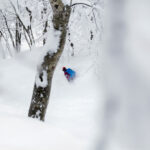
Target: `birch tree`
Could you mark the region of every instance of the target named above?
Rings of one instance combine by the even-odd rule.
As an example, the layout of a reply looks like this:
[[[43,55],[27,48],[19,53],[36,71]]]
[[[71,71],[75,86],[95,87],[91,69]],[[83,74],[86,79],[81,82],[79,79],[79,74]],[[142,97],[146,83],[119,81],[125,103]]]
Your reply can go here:
[[[54,30],[54,32],[60,32],[58,46],[56,51],[55,52],[51,52],[50,48],[44,57],[44,58],[39,70],[38,70],[33,91],[33,94],[29,110],[28,115],[28,116],[33,118],[37,118],[43,121],[44,121],[46,111],[50,94],[51,87],[52,83],[52,79],[54,71],[61,55],[63,51],[66,39],[67,29],[68,24],[70,16],[71,10],[71,6],[65,5],[63,4],[62,0],[49,0],[53,13],[53,17],[52,21]],[[39,85],[37,84],[38,80],[41,84]]]

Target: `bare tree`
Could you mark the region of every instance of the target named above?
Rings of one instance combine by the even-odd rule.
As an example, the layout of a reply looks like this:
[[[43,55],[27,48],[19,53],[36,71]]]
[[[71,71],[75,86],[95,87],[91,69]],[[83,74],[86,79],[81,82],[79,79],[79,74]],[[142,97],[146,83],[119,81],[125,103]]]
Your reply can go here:
[[[60,57],[63,51],[66,39],[67,29],[68,24],[70,16],[71,10],[71,6],[66,5],[65,6],[61,0],[49,0],[51,6],[53,11],[53,20],[52,20],[55,31],[59,31],[60,33],[60,38],[58,46],[57,51],[56,53],[52,53],[51,50],[48,51],[44,57],[43,63],[42,63],[40,68],[38,71],[36,80],[40,80],[42,82],[47,82],[46,86],[38,86],[35,81],[34,89],[33,90],[33,94],[30,107],[29,110],[28,116],[33,118],[37,118],[43,121],[44,121],[46,111],[49,99],[52,81],[53,74]]]
[[[8,24],[8,21],[5,14],[4,14],[2,10],[0,10],[1,15],[2,14],[5,24],[7,30],[9,34],[9,36],[11,40],[13,47],[14,49],[15,47],[15,43],[13,37],[13,35]]]
[[[39,1],[33,3],[29,0],[18,1],[18,0],[16,2],[9,0],[9,2],[7,5],[10,7],[4,7],[0,9],[0,19],[1,23],[0,25],[1,43],[4,48],[4,54],[7,56],[13,56],[13,54],[17,52],[21,52],[22,44],[27,43],[30,49],[30,51],[33,45],[37,46],[42,45],[42,40],[44,44],[46,41],[46,33],[48,30],[50,26],[49,24],[51,19],[51,11],[49,1],[45,0],[43,0],[43,5],[41,5],[41,0],[37,0]],[[34,7],[31,7],[31,3],[36,7],[38,6],[39,11],[43,9],[43,19],[41,16],[41,19],[38,13],[37,15],[37,9],[34,9]]]

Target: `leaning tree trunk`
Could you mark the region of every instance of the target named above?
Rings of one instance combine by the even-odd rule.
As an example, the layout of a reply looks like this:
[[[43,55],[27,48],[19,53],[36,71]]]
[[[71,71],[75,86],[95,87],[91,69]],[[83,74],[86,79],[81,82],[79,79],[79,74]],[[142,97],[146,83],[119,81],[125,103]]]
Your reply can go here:
[[[71,11],[71,7],[67,5],[64,5],[61,0],[49,0],[53,11],[53,25],[55,30],[60,32],[60,39],[56,53],[51,53],[51,51],[50,49],[44,57],[43,63],[42,63],[37,75],[34,87],[33,94],[30,107],[29,110],[28,116],[33,118],[37,118],[43,121],[44,121],[46,111],[49,99],[51,89],[52,81],[53,74],[60,57],[63,51],[66,39],[67,29],[68,24]],[[41,86],[37,85],[37,80],[41,82],[42,83]]]

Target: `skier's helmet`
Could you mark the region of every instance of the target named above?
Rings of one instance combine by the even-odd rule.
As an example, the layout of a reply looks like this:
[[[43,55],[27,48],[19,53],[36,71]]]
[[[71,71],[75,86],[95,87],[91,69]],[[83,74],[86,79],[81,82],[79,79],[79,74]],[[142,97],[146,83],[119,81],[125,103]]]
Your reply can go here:
[[[66,68],[64,67],[63,66],[62,71],[66,71]]]

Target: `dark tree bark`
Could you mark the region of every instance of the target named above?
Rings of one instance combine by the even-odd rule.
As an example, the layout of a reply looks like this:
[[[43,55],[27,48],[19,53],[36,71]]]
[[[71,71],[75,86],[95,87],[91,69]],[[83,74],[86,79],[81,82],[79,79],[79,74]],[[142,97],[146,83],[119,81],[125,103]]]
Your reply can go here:
[[[48,21],[49,20],[46,20],[44,25],[43,36],[47,33]],[[43,44],[44,46],[46,42],[46,38],[44,36],[43,40]]]
[[[45,16],[47,15],[47,11],[48,7],[47,6],[47,2],[44,0],[43,1],[43,10],[41,12],[41,19],[44,20],[43,25],[43,45],[47,44],[46,43],[46,39],[47,40],[45,36],[46,32],[47,34],[48,24],[48,17],[45,21]]]
[[[36,82],[35,82],[32,99],[31,102],[28,114],[28,116],[33,118],[37,118],[43,121],[44,121],[46,111],[49,99],[51,89],[53,74],[60,57],[63,51],[65,44],[66,39],[67,29],[68,24],[71,11],[71,7],[67,5],[64,5],[61,0],[49,0],[53,11],[53,24],[54,28],[56,31],[60,31],[60,39],[58,48],[56,53],[51,53],[49,49],[49,51],[45,56],[40,68],[38,71],[37,77],[36,80],[38,80],[41,82],[45,82],[46,79],[47,84],[46,86],[37,86]],[[46,74],[46,78],[45,77]]]
[[[29,14],[30,21],[30,25],[28,25],[27,29],[28,33],[30,36],[31,37],[30,40],[31,45],[33,45],[33,43],[35,43],[34,37],[32,29],[32,12],[27,6],[26,9]]]
[[[21,35],[22,26],[18,20],[18,18],[16,18],[16,26],[15,39],[15,43],[16,51],[19,52],[20,52],[21,44],[21,37],[22,33]]]

